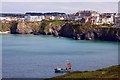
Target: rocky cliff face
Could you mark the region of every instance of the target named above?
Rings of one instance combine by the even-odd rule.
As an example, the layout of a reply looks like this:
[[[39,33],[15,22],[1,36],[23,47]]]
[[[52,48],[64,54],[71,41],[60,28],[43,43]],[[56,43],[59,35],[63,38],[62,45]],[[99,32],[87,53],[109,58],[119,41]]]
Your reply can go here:
[[[41,34],[48,35],[59,36],[72,38],[78,40],[78,39],[83,40],[99,40],[116,41],[120,41],[120,28],[104,28],[93,25],[80,24],[72,22],[58,21],[44,21],[40,22],[6,22],[8,23],[4,22],[2,25],[2,28],[5,30],[10,30],[11,32],[11,34],[33,34],[37,35]]]
[[[89,40],[99,40],[114,41],[120,41],[120,28],[111,28],[113,27],[109,28],[105,28],[93,26],[90,28],[90,25],[88,29],[85,28],[89,26],[87,26],[83,25],[85,26],[78,24],[68,23],[66,24],[61,28],[60,32],[60,36],[73,38],[74,39]]]
[[[61,28],[61,26],[65,23],[62,21],[49,21],[35,22],[18,22],[12,21],[14,22],[10,22],[6,23],[7,22],[1,24],[4,24],[1,26],[7,29],[4,29],[4,30],[8,29],[6,30],[10,30],[11,34],[31,34],[40,35],[38,34],[48,35],[59,36],[59,31]]]
[[[67,23],[63,25],[59,32],[60,34],[60,36],[73,38],[75,35],[76,37],[76,35],[81,33],[80,29],[80,25],[78,24]]]
[[[10,31],[11,25],[12,27],[13,22],[5,21],[0,21],[0,31]]]
[[[41,34],[48,35],[59,36],[59,29],[60,31],[62,24],[63,26],[63,21],[59,21],[61,22],[57,21],[53,22],[55,21],[43,21],[41,24],[41,25],[39,33]]]
[[[34,32],[39,32],[41,26],[41,22],[19,22],[17,25],[17,27],[16,32],[22,34],[30,34]]]
[[[97,30],[93,32],[95,32],[95,34],[97,34],[98,39],[101,40],[105,40],[109,41],[107,40],[112,41],[120,41],[120,28],[101,28],[99,29],[95,29]]]

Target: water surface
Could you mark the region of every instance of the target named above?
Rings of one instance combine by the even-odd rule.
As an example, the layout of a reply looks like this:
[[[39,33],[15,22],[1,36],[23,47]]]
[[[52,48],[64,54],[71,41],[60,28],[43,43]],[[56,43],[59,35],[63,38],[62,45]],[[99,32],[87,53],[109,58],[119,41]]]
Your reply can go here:
[[[118,44],[117,42],[97,41],[78,40],[74,40],[66,38],[58,38],[50,36],[30,35],[3,35],[2,38],[3,42],[2,46],[3,56],[3,78],[46,78],[56,76],[62,74],[58,74],[54,73],[54,67],[58,65],[65,66],[65,61],[68,60],[71,62],[73,69],[73,71],[80,70],[80,71],[91,70],[95,70],[101,68],[107,67],[109,66],[118,64]]]

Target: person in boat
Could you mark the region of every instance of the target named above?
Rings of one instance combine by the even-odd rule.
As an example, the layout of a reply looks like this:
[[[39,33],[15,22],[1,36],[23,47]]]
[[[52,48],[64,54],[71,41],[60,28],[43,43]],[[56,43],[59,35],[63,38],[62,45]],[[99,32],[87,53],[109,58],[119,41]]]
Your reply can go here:
[[[71,63],[67,63],[66,68],[66,70],[71,70],[72,68]]]

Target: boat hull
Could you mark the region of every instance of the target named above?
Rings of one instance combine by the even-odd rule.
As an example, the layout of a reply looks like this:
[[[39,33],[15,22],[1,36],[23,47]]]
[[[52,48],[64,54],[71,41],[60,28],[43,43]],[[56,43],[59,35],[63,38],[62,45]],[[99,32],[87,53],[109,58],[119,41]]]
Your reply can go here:
[[[66,70],[62,69],[64,70],[56,70],[55,68],[55,73],[70,73],[70,71]]]

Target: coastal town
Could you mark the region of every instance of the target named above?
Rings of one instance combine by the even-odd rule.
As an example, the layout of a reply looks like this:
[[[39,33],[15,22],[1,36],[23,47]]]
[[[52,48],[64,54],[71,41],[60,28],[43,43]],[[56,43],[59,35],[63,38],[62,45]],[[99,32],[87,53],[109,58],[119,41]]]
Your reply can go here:
[[[96,80],[120,80],[120,68],[119,57],[118,52],[119,54],[120,36],[120,1],[115,0],[111,1],[101,0],[62,0],[56,0],[58,1],[52,0],[48,1],[48,0],[41,1],[29,0],[22,0],[24,1],[19,0],[15,1],[11,0],[2,0],[1,5],[2,9],[0,13],[0,33],[1,39],[0,43],[1,51],[1,73],[0,78],[3,80],[42,80],[65,80],[63,79],[72,80],[79,80],[83,79],[85,80],[89,79]]]
[[[120,39],[119,31],[120,27],[120,14],[116,13],[100,13],[96,11],[92,10],[83,10],[72,14],[69,14],[57,12],[42,13],[38,13],[28,12],[24,14],[13,14],[3,13],[0,18],[0,22],[2,23],[2,27],[0,30],[0,34],[24,34],[45,35],[52,35],[56,37],[65,37],[72,38],[78,40],[102,40],[115,41],[119,41]]]
[[[82,10],[84,11],[79,11],[75,13],[71,14],[62,13],[56,12],[42,13],[28,12],[24,14],[15,14],[9,13],[11,14],[7,13],[1,13],[0,17],[0,21],[4,22],[5,21],[18,21],[33,22],[37,21],[50,20],[67,20],[80,21],[81,23],[94,24],[98,25],[103,24],[113,24],[114,27],[119,27],[120,25],[120,14],[116,13],[100,13],[96,11],[92,10]]]

